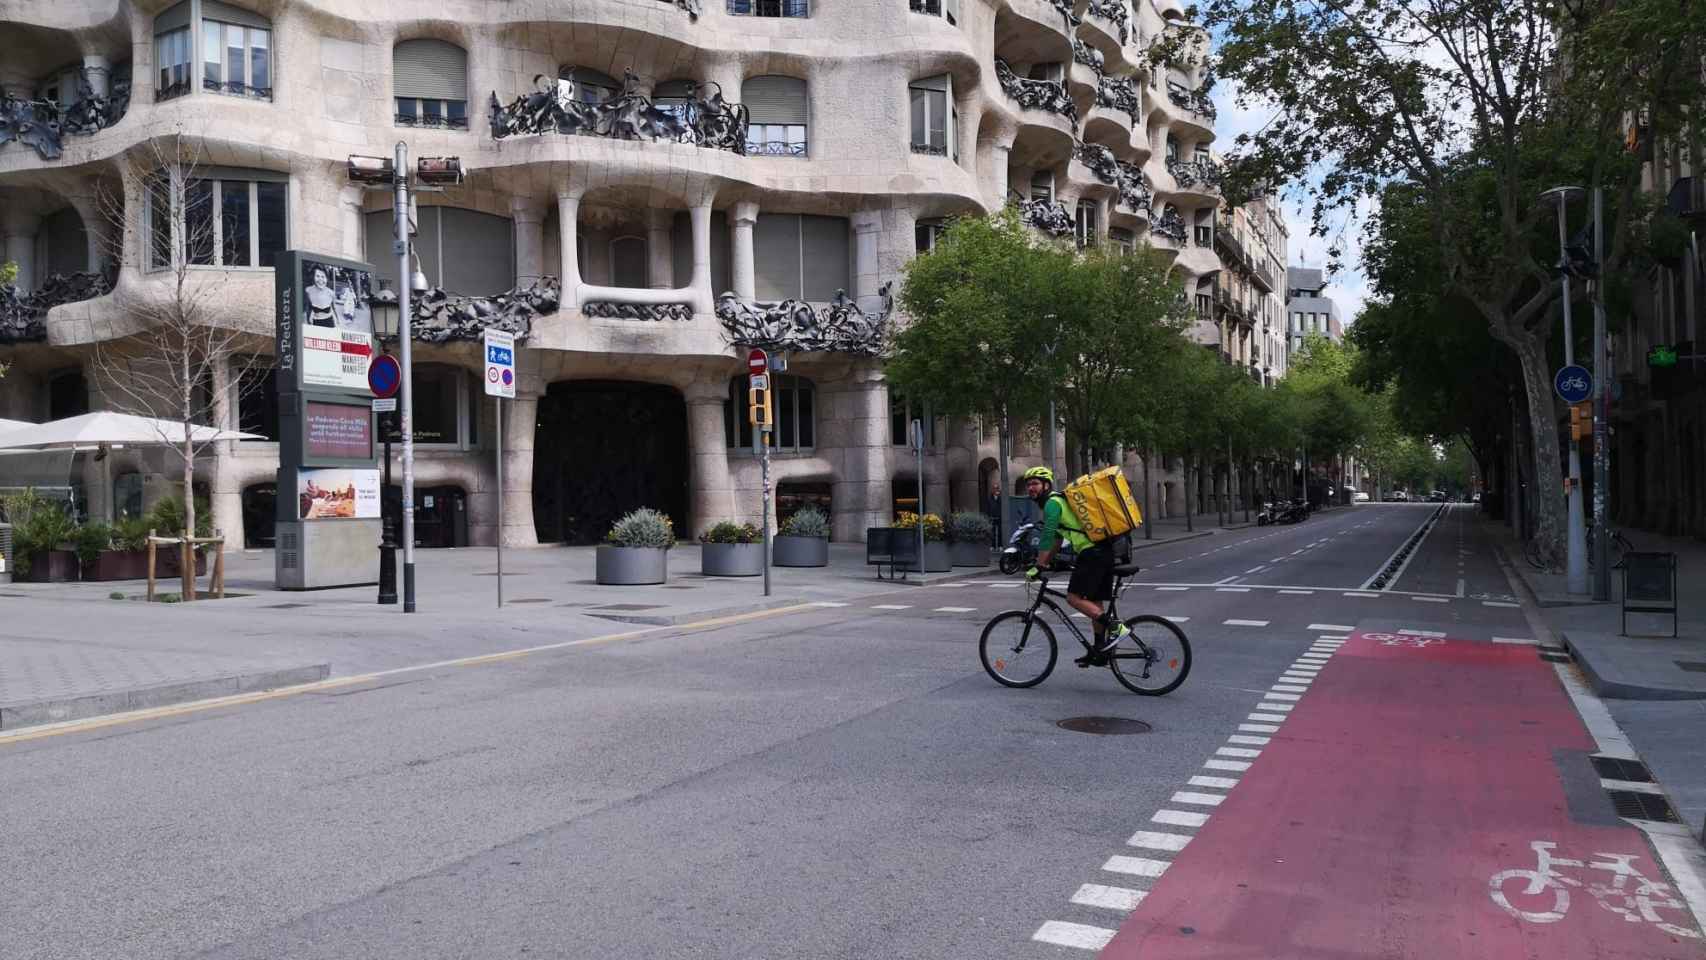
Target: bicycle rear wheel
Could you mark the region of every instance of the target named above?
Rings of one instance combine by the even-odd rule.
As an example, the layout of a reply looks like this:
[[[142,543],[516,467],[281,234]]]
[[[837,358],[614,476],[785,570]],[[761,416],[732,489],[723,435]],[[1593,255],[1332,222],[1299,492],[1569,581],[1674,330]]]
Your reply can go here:
[[[1124,621],[1131,632],[1121,639],[1109,656],[1109,664],[1117,680],[1128,689],[1140,695],[1155,696],[1167,694],[1182,684],[1189,672],[1191,664],[1191,650],[1185,635],[1178,626],[1162,617],[1151,615],[1140,615]]]
[[[1050,626],[1039,617],[1032,617],[1027,612],[1014,610],[997,615],[984,628],[980,641],[980,657],[985,670],[997,682],[1007,687],[1026,688],[1042,682],[1052,671],[1059,652]]]

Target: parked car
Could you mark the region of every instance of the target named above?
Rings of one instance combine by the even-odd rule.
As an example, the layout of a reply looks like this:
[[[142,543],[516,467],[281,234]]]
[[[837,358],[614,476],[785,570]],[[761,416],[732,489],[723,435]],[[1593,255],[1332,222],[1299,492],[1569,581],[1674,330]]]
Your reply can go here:
[[[1441,490],[1433,490],[1429,497],[1430,501],[1437,502],[1445,502],[1448,498],[1445,492]]]
[[[1354,493],[1352,498],[1355,503],[1369,502],[1371,498],[1370,495],[1366,492],[1358,490]]]
[[[1388,496],[1388,502],[1408,502],[1409,497],[1406,491],[1400,490],[1393,490]]]

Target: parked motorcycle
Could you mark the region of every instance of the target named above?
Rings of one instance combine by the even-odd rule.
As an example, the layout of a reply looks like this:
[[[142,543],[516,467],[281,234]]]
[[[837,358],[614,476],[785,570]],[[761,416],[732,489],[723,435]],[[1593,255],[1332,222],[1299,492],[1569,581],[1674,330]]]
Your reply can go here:
[[[1042,527],[1041,522],[1028,522],[1017,527],[1010,538],[1008,546],[1003,549],[997,565],[1003,574],[1010,575],[1034,566],[1038,557]],[[1055,559],[1055,569],[1069,568],[1074,556],[1070,544],[1062,543]],[[1124,556],[1129,557],[1129,551]]]

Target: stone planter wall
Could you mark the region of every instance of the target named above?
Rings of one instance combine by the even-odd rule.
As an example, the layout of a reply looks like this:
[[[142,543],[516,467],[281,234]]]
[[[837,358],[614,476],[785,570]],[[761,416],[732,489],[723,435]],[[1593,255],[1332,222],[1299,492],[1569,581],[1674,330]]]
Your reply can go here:
[[[924,545],[924,572],[950,572],[953,566],[949,543],[926,541]],[[910,572],[917,572],[918,568],[915,564],[901,568]]]
[[[145,579],[147,574],[146,568],[147,556],[145,550],[120,551],[116,550],[103,550],[93,562],[82,567],[82,579],[86,581],[109,581],[139,579]]]
[[[20,582],[46,583],[51,582],[75,582],[78,578],[78,560],[75,552],[64,550],[50,550],[31,553],[29,573],[17,576]]]
[[[986,567],[990,565],[991,559],[991,551],[986,543],[953,543],[950,548],[951,562],[954,567]]]
[[[772,562],[779,567],[823,567],[828,565],[828,540],[819,537],[778,536],[772,540]]]
[[[706,576],[745,577],[762,575],[764,556],[762,543],[702,543],[701,548],[701,573]]]
[[[667,549],[651,547],[626,547],[607,545],[599,545],[596,554],[595,581],[602,585],[638,585],[663,583],[667,578]]]

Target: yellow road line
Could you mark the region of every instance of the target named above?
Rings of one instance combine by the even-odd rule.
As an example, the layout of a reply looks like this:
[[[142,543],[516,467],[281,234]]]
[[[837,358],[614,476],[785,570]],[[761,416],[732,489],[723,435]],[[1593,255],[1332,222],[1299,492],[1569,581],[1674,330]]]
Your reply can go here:
[[[70,733],[91,731],[117,725],[139,722],[353,686],[400,674],[452,667],[472,666],[521,659],[534,654],[575,647],[616,642],[664,632],[708,629],[820,608],[811,602],[675,625],[664,625],[501,652],[389,669],[351,676],[335,678],[277,689],[234,695],[102,716],[27,727],[14,732],[0,732],[0,746]]]

